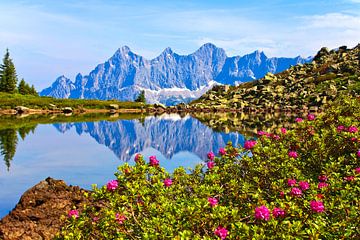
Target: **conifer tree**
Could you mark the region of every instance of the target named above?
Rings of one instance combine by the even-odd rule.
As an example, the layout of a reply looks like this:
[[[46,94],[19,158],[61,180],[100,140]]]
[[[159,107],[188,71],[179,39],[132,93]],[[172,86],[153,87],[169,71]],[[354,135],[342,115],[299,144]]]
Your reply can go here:
[[[9,53],[8,49],[7,49],[3,59],[3,63],[0,66],[0,92],[2,92],[15,93],[17,89],[17,79],[16,70]]]
[[[21,79],[21,80],[18,87],[18,92],[23,95],[29,94],[30,86],[23,80],[25,79]]]
[[[139,102],[146,103],[145,95],[145,91],[143,89],[135,100],[135,102]]]
[[[34,86],[35,85],[32,85],[29,91],[29,94],[36,96],[40,96],[39,95]]]

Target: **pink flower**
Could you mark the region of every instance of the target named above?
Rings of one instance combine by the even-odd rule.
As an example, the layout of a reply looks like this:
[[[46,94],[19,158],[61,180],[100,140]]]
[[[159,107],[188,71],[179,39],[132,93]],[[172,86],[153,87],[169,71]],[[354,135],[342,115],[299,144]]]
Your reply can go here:
[[[78,210],[73,210],[75,209],[71,210],[68,212],[68,217],[71,218],[75,218],[75,219],[79,217],[79,213]]]
[[[272,212],[273,216],[276,218],[280,217],[284,217],[285,215],[285,211],[283,209],[279,208],[274,208]]]
[[[325,209],[323,203],[321,201],[317,201],[314,200],[310,201],[310,206],[312,211],[319,213],[323,212]]]
[[[357,157],[360,157],[360,150],[358,150],[357,155]]]
[[[329,186],[330,185],[324,182],[320,182],[318,185],[318,189],[320,189],[325,188]]]
[[[295,122],[302,122],[304,120],[301,118],[297,118],[296,117]]]
[[[321,182],[326,182],[328,178],[327,177],[326,175],[320,175],[319,177],[318,175],[318,180]]]
[[[289,187],[290,186],[295,186],[297,181],[294,179],[288,179],[287,183]]]
[[[220,237],[221,240],[226,239],[226,238],[228,234],[228,230],[226,228],[219,226],[214,232],[215,235],[219,237]]]
[[[214,160],[215,156],[213,152],[209,152],[207,155],[208,159],[212,161]]]
[[[311,114],[309,114],[308,113],[307,118],[309,121],[313,121],[315,119],[315,115]]]
[[[257,135],[260,136],[266,135],[267,133],[263,131],[258,131]]]
[[[359,140],[357,138],[353,137],[351,139],[352,142],[357,142]]]
[[[156,156],[150,156],[149,159],[150,160],[149,164],[152,166],[158,166],[159,164],[159,160],[157,160]]]
[[[215,166],[215,162],[211,161],[207,162],[207,166],[210,170],[211,169]]]
[[[219,154],[222,156],[226,154],[226,150],[224,148],[220,148],[219,150]]]
[[[360,167],[356,167],[358,168],[355,168],[355,172],[356,174],[360,174]]]
[[[291,189],[291,195],[297,197],[301,196],[302,195],[302,191],[298,188],[295,187]]]
[[[348,129],[348,132],[353,133],[354,133],[358,132],[358,128],[354,126],[350,126]]]
[[[106,186],[108,191],[114,191],[118,186],[118,181],[116,180],[112,180],[108,182]]]
[[[215,198],[213,198],[209,197],[208,199],[208,203],[209,203],[211,207],[215,207],[218,203],[218,200]]]
[[[262,220],[267,220],[265,221],[269,220],[270,216],[270,212],[268,208],[267,207],[263,205],[264,206],[257,207],[255,210],[255,219]]]
[[[117,213],[116,212],[115,219],[119,224],[123,224],[123,222],[127,219],[125,215]]]
[[[281,128],[281,132],[282,134],[286,134],[287,132],[286,128]]]
[[[164,180],[164,184],[166,187],[170,187],[172,184],[173,183],[171,179],[169,178],[168,178]]]
[[[302,191],[304,191],[308,189],[309,189],[309,183],[305,181],[301,181],[300,180],[299,185]]]
[[[281,199],[282,198],[283,198],[285,194],[284,193],[282,190],[279,194]]]
[[[298,156],[297,152],[295,151],[290,151],[288,154],[289,157],[292,158],[297,158]]]
[[[355,180],[355,176],[348,176],[343,178],[345,179],[343,180],[350,181],[354,181]]]
[[[134,161],[137,163],[142,157],[143,156],[139,153],[138,152],[135,156]]]
[[[275,140],[279,140],[280,138],[280,136],[278,135],[274,135],[271,137]]]
[[[343,125],[339,125],[337,128],[337,131],[340,132],[345,130],[345,127]]]
[[[256,144],[257,142],[254,140],[247,140],[246,142],[245,140],[244,147],[247,151],[248,150],[252,149]]]
[[[99,217],[93,217],[92,221],[95,222],[97,222],[99,219]]]

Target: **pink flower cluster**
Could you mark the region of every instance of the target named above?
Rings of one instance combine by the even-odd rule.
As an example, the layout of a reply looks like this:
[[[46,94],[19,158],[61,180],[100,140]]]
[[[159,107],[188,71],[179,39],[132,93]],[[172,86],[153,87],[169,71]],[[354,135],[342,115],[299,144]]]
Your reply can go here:
[[[165,187],[170,187],[172,184],[173,183],[171,179],[169,178],[168,178],[164,180],[164,183]]]
[[[218,203],[218,200],[215,198],[209,197],[208,199],[208,203],[209,203],[211,207],[215,207]]]
[[[219,154],[222,156],[226,154],[226,150],[224,148],[220,148],[219,150]]]
[[[354,133],[358,132],[358,128],[355,126],[351,126],[348,128],[348,132],[353,133]]]
[[[123,224],[123,222],[127,219],[125,215],[118,213],[116,213],[115,218],[115,219],[119,224]]]
[[[292,158],[297,158],[298,157],[298,153],[295,151],[289,151],[288,154],[289,157]]]
[[[302,191],[304,191],[308,189],[309,189],[309,183],[306,181],[300,181],[299,183],[299,187],[300,187]]]
[[[255,208],[255,219],[261,220],[265,220],[268,221],[270,217],[270,211],[267,207],[263,205],[264,206],[262,206]]]
[[[295,187],[291,189],[291,193],[289,193],[293,196],[298,197],[302,195],[302,192],[299,188]]]
[[[315,119],[315,115],[311,114],[309,114],[308,113],[307,118],[309,121],[313,121]]]
[[[270,218],[270,211],[267,207],[263,205],[264,206],[262,206],[255,208],[255,219],[259,220],[263,220],[268,221]],[[285,212],[283,209],[275,207],[272,212],[272,215],[276,218],[280,217],[284,217],[285,216]]]
[[[149,162],[150,166],[158,166],[159,164],[159,160],[157,160],[156,156],[150,156],[149,158]]]
[[[360,150],[358,150],[357,155],[357,157],[360,157]]]
[[[356,167],[358,168],[355,168],[355,172],[356,174],[360,174],[360,167]]]
[[[337,127],[337,131],[339,132],[346,131],[350,133],[356,133],[358,132],[358,128],[357,127],[352,125],[352,126],[347,127],[349,128],[344,127],[346,126],[340,125]]]
[[[209,152],[207,155],[208,159],[211,161],[213,161],[215,157],[214,153],[213,152]]]
[[[246,142],[245,140],[244,147],[247,151],[248,150],[252,149],[256,144],[257,142],[254,140],[247,140]]]
[[[75,219],[79,217],[79,213],[78,210],[73,210],[75,209],[71,210],[68,212],[68,217],[71,218],[75,218]]]
[[[302,122],[303,120],[303,119],[298,117],[298,118],[295,119],[295,122],[299,123],[297,122]]]
[[[207,162],[207,166],[210,170],[211,169],[215,166],[215,162],[211,161]]]
[[[310,207],[312,211],[319,213],[323,212],[325,209],[325,208],[322,202],[321,201],[317,201],[313,200],[311,201],[310,202]]]
[[[139,153],[138,152],[135,156],[134,160],[136,163],[139,162],[139,161],[142,157],[143,156]]]
[[[214,232],[215,235],[219,237],[220,237],[221,240],[226,239],[226,238],[228,234],[228,230],[224,227],[219,226]]]
[[[282,134],[286,134],[287,132],[286,128],[281,128],[281,132]]]
[[[284,217],[285,215],[285,210],[284,210],[280,208],[274,208],[272,212],[272,215],[276,218],[280,217]]]
[[[295,179],[288,179],[287,182],[288,186],[291,186],[289,187],[294,186],[295,186],[297,182]]]
[[[106,186],[108,191],[114,191],[118,186],[118,181],[116,180],[112,180],[108,182]]]

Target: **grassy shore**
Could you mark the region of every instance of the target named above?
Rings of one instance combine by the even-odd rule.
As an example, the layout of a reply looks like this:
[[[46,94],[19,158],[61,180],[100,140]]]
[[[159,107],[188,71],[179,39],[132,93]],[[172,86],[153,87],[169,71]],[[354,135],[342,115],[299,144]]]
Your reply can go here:
[[[74,109],[109,109],[111,104],[115,104],[118,105],[119,109],[140,109],[145,108],[148,106],[142,103],[136,102],[124,102],[116,100],[101,100],[79,99],[59,99],[48,97],[40,97],[29,95],[14,94],[4,93],[0,93],[0,109],[5,110],[13,109],[18,106],[23,106],[31,109],[46,110],[51,110],[55,108],[60,109],[66,107],[70,107]]]

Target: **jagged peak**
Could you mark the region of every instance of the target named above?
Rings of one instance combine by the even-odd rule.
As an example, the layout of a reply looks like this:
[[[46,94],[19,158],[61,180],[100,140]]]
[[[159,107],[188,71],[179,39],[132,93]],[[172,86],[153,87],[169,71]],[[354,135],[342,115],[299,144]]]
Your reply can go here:
[[[214,44],[209,42],[204,44],[199,48],[199,50],[202,49],[218,49],[218,47]]]
[[[169,47],[165,48],[164,51],[159,55],[169,54],[173,54],[174,53],[172,49]]]

